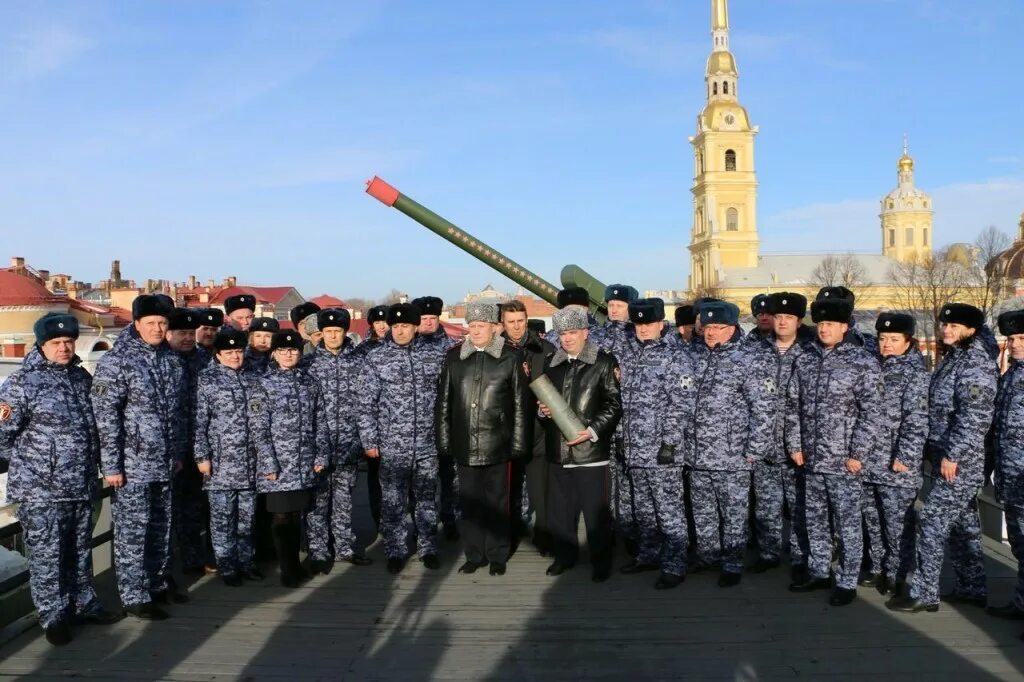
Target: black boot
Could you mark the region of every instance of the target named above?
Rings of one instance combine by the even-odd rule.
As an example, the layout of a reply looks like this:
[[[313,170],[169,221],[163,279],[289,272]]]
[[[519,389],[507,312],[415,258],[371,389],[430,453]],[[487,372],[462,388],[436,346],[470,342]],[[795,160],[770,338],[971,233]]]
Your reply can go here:
[[[297,587],[298,581],[295,575],[293,564],[289,553],[290,549],[289,529],[287,523],[279,523],[276,518],[272,530],[272,534],[275,553],[278,559],[281,585],[287,587]]]
[[[67,644],[71,641],[71,630],[70,625],[67,621],[63,620],[55,623],[49,627],[44,629],[46,639],[52,646],[63,646]]]

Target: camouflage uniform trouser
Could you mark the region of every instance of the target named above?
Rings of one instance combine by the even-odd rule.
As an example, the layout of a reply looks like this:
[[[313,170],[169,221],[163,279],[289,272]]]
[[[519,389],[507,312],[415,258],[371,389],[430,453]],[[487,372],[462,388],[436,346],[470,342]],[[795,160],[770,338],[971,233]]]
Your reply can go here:
[[[387,558],[405,558],[408,553],[408,528],[406,520],[408,512],[410,491],[414,498],[413,519],[417,534],[417,549],[419,556],[437,555],[437,505],[438,457],[426,457],[413,461],[400,458],[390,458],[382,453],[380,471],[382,492],[381,533]]]
[[[1005,504],[1004,507],[1008,539],[1014,556],[1018,562],[1017,582],[1013,600],[1018,609],[1024,610],[1024,528],[1021,527],[1024,520],[1024,505]]]
[[[201,567],[205,564],[207,556],[206,544],[203,537],[206,497],[202,489],[203,477],[198,471],[195,464],[190,461],[186,461],[182,470],[176,474],[173,488],[174,502],[174,537],[182,567],[187,569]]]
[[[454,459],[450,457],[437,459],[436,465],[438,469],[440,504],[440,520],[446,526],[455,525],[460,517],[459,502],[459,483]]]
[[[115,491],[111,507],[114,527],[114,556],[119,594],[125,606],[138,605],[152,601],[152,592],[167,590],[170,571],[170,546],[172,507],[171,485],[167,482],[129,483]]]
[[[904,582],[913,564],[915,523],[914,504],[918,489],[866,483],[863,487],[863,513],[866,549],[871,562],[871,573],[887,576],[890,581]]]
[[[210,509],[210,530],[219,575],[227,577],[255,567],[254,558],[253,538],[256,503],[256,492],[252,488],[242,490],[213,490],[207,491]]]
[[[642,534],[639,525],[639,514],[635,500],[635,481],[626,465],[615,458],[609,468],[611,497],[616,527],[624,538],[630,540],[638,540]],[[616,447],[621,447],[621,443],[616,442]]]
[[[980,523],[977,502],[977,486],[956,481],[950,482],[937,478],[927,496],[921,515],[916,549],[917,567],[910,595],[926,604],[939,604],[939,582],[944,556],[944,546],[948,537],[951,560],[955,574],[955,593],[969,597],[985,599],[987,592]]]
[[[702,565],[719,567],[725,572],[742,574],[748,533],[748,520],[751,471],[721,471],[691,470],[689,474],[691,501],[695,524],[697,556]]]
[[[804,475],[806,480],[805,511],[809,550],[808,571],[811,577],[821,579],[829,577],[833,549],[832,536],[833,527],[838,537],[839,547],[839,562],[834,581],[837,588],[856,589],[863,555],[862,515],[861,510],[862,484],[860,478],[850,474],[824,474],[808,472]]]
[[[17,508],[17,516],[22,526],[29,559],[31,596],[39,614],[40,626],[47,628],[71,616],[98,612],[101,607],[93,586],[93,576],[91,538],[91,504],[85,501],[65,502],[44,501],[40,502],[22,502]]]
[[[309,556],[311,560],[325,561],[333,558],[348,559],[355,555],[355,536],[352,523],[353,495],[358,476],[358,464],[341,464],[330,475],[321,477],[320,481],[313,491],[313,505],[306,514],[306,537]]]
[[[760,557],[767,560],[779,560],[782,552],[784,520],[784,512],[789,515],[789,551],[791,564],[797,566],[805,564],[807,555],[807,536],[804,524],[805,514],[804,510],[805,482],[803,469],[787,463],[776,464],[759,461],[754,464],[753,475],[753,486],[755,494],[754,526]]]
[[[654,468],[635,468],[628,470],[639,537],[638,562],[660,566],[663,573],[685,577],[688,540],[683,497],[683,478],[680,466],[661,466]]]

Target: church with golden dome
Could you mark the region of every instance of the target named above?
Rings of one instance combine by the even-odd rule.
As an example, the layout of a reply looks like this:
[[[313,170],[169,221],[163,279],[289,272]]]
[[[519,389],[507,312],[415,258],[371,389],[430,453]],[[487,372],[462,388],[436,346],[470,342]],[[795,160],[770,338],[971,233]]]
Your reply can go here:
[[[759,130],[741,103],[739,71],[730,44],[730,21],[728,0],[711,0],[712,50],[705,69],[705,105],[696,120],[696,134],[688,139],[693,149],[693,223],[689,246],[691,266],[688,288],[691,295],[713,294],[732,301],[744,308],[757,293],[786,290],[813,296],[823,283],[822,275],[836,269],[835,260],[845,261],[847,279],[854,270],[857,275],[853,288],[858,296],[858,309],[880,309],[899,308],[899,293],[891,281],[895,264],[931,257],[933,245],[933,205],[931,197],[915,185],[914,164],[905,138],[902,156],[897,160],[897,186],[882,198],[879,217],[880,249],[878,254],[845,254],[840,247],[832,254],[761,255],[757,218],[757,196],[758,184],[755,160],[755,143]]]

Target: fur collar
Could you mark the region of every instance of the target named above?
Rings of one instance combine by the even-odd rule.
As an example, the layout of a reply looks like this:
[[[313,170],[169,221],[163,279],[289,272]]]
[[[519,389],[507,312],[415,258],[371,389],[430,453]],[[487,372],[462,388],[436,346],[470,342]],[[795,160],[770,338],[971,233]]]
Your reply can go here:
[[[502,351],[506,341],[504,336],[496,334],[492,338],[488,345],[482,350],[496,359],[501,357]],[[467,337],[463,342],[459,353],[460,360],[465,360],[476,351],[476,347],[471,343]]]
[[[588,340],[579,354],[577,359],[587,364],[592,365],[596,363],[598,355],[598,350],[596,346]],[[568,355],[563,348],[559,346],[552,358],[550,365],[552,368],[569,360]]]

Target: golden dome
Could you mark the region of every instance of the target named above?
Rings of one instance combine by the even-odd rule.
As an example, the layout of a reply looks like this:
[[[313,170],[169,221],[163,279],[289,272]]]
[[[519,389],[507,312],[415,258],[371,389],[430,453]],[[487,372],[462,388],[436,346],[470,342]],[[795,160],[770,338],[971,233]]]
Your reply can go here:
[[[903,153],[905,154],[899,159],[898,164],[898,169],[902,172],[906,172],[913,171],[914,165],[914,160],[907,153]]]
[[[706,73],[709,75],[722,73],[735,74],[737,73],[735,60],[731,52],[723,51],[716,51],[711,54],[708,60]]]

